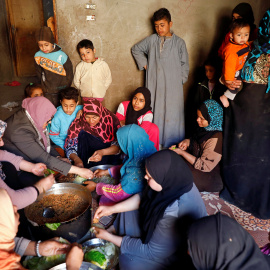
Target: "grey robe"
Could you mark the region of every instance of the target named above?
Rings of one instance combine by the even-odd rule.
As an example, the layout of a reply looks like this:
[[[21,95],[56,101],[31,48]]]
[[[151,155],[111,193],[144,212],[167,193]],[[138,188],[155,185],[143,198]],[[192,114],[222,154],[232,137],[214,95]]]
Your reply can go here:
[[[160,133],[160,142],[164,147],[168,147],[181,141],[185,138],[184,109],[183,84],[187,81],[189,71],[188,54],[184,40],[174,34],[169,38],[165,40],[162,51],[160,53],[160,47],[161,39],[157,34],[153,34],[132,47],[132,53],[137,63],[139,69],[143,70],[145,65],[147,65],[145,86],[151,91],[151,103],[154,115],[154,122],[159,127]]]

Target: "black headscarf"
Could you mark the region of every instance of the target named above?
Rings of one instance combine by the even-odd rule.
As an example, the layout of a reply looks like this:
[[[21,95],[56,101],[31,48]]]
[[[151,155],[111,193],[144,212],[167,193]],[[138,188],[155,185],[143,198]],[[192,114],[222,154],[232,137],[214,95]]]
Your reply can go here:
[[[256,25],[254,23],[254,16],[252,8],[250,4],[244,2],[239,4],[233,9],[232,14],[233,15],[235,13],[239,14],[240,16],[248,22],[251,28],[251,29],[250,33],[254,33],[253,32],[256,27]]]
[[[142,115],[146,114],[147,112],[152,110],[151,105],[151,94],[148,88],[142,87],[140,87],[136,89],[133,94],[129,104],[127,108],[125,125],[132,124],[138,124],[137,119]],[[139,111],[135,111],[133,108],[132,103],[132,101],[135,95],[139,93],[142,93],[144,97],[145,101],[145,105],[144,108]]]
[[[262,270],[269,269],[268,263],[259,249],[251,235],[247,232],[234,220],[219,213],[218,214],[202,218],[191,225],[188,235],[188,249],[194,265],[199,270],[206,270],[210,269],[223,270],[234,270],[238,269],[245,270],[252,270],[250,269]]]
[[[165,209],[176,200],[180,198],[185,193],[191,190],[193,183],[193,176],[188,166],[181,156],[180,156],[173,151],[167,149],[157,152],[145,160],[145,162],[148,172],[155,181],[162,186],[162,190],[159,192],[153,190],[148,186],[145,188],[140,205],[140,219],[142,227],[142,239],[143,243],[148,243],[158,222],[163,216]]]

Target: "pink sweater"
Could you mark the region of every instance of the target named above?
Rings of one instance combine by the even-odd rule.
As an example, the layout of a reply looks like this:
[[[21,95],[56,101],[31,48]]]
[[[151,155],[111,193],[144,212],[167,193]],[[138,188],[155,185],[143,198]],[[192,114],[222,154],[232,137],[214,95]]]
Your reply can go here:
[[[34,187],[27,187],[19,190],[15,190],[11,189],[1,178],[0,183],[0,188],[1,188],[5,189],[8,193],[12,201],[13,205],[16,205],[18,209],[21,209],[29,205],[35,201],[37,197],[37,192]],[[23,159],[22,157],[18,156],[15,155],[9,152],[2,150],[0,150],[0,161],[4,161],[12,163],[19,172],[20,166],[20,164]]]

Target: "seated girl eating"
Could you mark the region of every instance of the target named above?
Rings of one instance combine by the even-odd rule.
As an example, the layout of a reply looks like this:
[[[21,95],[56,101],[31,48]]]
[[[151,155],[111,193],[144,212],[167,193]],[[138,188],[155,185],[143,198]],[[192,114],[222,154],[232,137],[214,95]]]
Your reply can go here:
[[[138,87],[134,92],[131,98],[131,100],[127,101],[123,101],[119,106],[116,115],[120,122],[121,126],[132,124],[136,124],[142,127],[146,132],[149,136],[149,138],[154,144],[156,149],[159,150],[159,130],[156,124],[152,123],[153,119],[153,115],[151,106],[151,94],[148,88],[142,87]]]
[[[217,192],[221,190],[223,186],[220,171],[219,163],[222,157],[222,136],[223,114],[223,110],[217,101],[211,99],[203,102],[197,111],[197,122],[199,127],[193,136],[189,139],[184,140],[178,144],[178,149],[175,145],[169,148],[183,157],[189,164],[193,175],[194,181],[199,191]]]
[[[85,181],[84,183],[88,184],[87,188],[91,191],[96,190],[97,194],[101,196],[99,204],[102,205],[112,205],[117,202],[122,201],[133,195],[142,191],[145,186],[146,182],[144,179],[145,171],[145,159],[156,152],[153,142],[149,140],[149,136],[146,134],[145,130],[137,125],[133,124],[120,128],[117,132],[117,137],[120,148],[126,155],[123,166],[122,167],[118,166],[113,167],[109,170],[98,170],[94,172],[97,177],[108,174],[111,174],[112,177],[117,178],[119,169],[121,174],[120,183],[117,185],[112,185],[101,183],[97,184],[91,181]]]

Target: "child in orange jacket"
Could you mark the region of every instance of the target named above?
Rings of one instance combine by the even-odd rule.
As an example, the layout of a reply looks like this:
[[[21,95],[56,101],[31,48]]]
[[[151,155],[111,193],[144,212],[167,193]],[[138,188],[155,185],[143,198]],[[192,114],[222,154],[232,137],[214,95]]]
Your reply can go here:
[[[223,51],[222,56],[224,60],[223,65],[223,75],[226,83],[230,84],[234,82],[234,78],[240,79],[240,74],[246,60],[248,54],[250,50],[248,39],[249,39],[250,29],[248,22],[243,19],[237,19],[232,22],[230,32],[230,42],[226,46]],[[240,89],[232,90],[227,89],[224,94],[220,98],[221,101],[224,107],[228,107],[229,103],[228,98],[233,100],[239,90]]]

